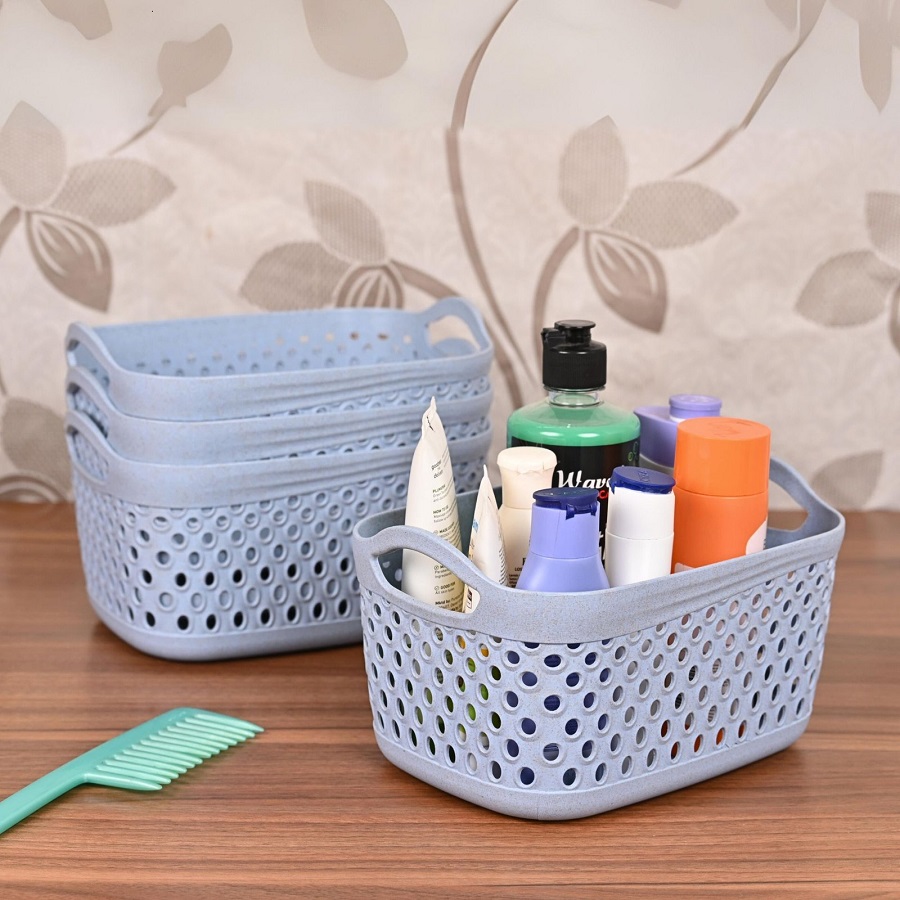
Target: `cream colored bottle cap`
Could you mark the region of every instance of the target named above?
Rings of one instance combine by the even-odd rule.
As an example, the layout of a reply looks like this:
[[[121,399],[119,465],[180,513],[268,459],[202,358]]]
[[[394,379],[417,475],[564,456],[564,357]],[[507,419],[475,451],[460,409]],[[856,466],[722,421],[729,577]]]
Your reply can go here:
[[[532,509],[534,491],[551,487],[553,474],[557,463],[556,455],[550,449],[530,446],[517,446],[504,449],[498,454],[497,463],[500,470],[503,495],[503,505],[520,509]]]

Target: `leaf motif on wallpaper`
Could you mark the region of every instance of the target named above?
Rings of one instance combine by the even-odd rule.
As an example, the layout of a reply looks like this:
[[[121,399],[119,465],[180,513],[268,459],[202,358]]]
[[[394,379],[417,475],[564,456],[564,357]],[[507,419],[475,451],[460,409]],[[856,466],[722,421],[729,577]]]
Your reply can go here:
[[[859,71],[864,89],[879,111],[883,110],[890,98],[892,83],[892,66],[893,46],[900,46],[900,10],[896,4],[880,3],[873,0],[831,0],[832,4],[857,22],[858,38]]]
[[[112,25],[106,3],[102,0],[41,0],[45,8],[57,18],[70,23],[89,41],[103,36],[111,31]]]
[[[864,88],[879,111],[883,111],[890,97],[892,85],[892,60],[893,50],[890,32],[885,21],[879,21],[877,9],[870,8],[865,18],[859,21],[859,52],[860,72]]]
[[[767,7],[781,22],[787,29],[792,30],[796,27],[799,20],[801,37],[807,36],[816,22],[825,4],[825,0],[765,0]]]
[[[255,305],[268,310],[280,311],[307,308],[315,308],[331,305],[335,291],[349,267],[348,263],[335,257],[319,244],[311,242],[297,242],[279,246],[264,254],[254,265],[246,277],[240,290],[242,296]]]
[[[107,310],[112,286],[112,263],[107,247],[98,233],[85,223],[50,212],[29,212],[26,216],[26,227],[29,245],[42,274],[61,292],[72,299],[94,309]]]
[[[149,111],[150,117],[157,119],[174,106],[186,106],[187,97],[208,85],[220,75],[229,61],[232,51],[232,39],[227,29],[223,24],[218,24],[195,41],[169,41],[163,44],[158,57],[157,70],[162,92]]]
[[[747,111],[738,123],[728,128],[705,150],[688,164],[681,167],[674,175],[683,175],[701,165],[720,152],[738,135],[750,125],[777,84],[786,67],[806,42],[819,19],[825,4],[825,0],[800,0],[796,6],[798,25],[796,40],[788,52],[777,60],[765,79]],[[777,4],[776,14],[784,23],[788,9],[787,4]],[[792,28],[792,23],[787,26]]]
[[[136,220],[154,208],[171,195],[175,188],[170,179],[153,167],[137,160],[121,159],[102,159],[78,165],[71,169],[59,194],[52,203],[53,209],[76,215],[99,227],[112,226]]]
[[[59,415],[43,405],[17,398],[7,400],[0,425],[0,441],[9,460],[20,469],[43,476],[64,494],[70,482],[70,468],[63,421]]]
[[[630,193],[624,207],[612,222],[611,227],[618,231],[623,231],[656,248],[682,247],[700,242],[718,232],[736,217],[738,210],[731,201],[715,191],[698,183],[686,181],[661,181],[638,185]]]
[[[58,128],[33,107],[24,102],[18,102],[0,131],[0,182],[14,200],[26,207],[41,205],[56,191],[65,173],[65,149],[64,138]]]
[[[386,78],[399,70],[407,60],[408,52],[402,30],[394,12],[385,0],[303,0],[303,7],[310,38],[316,52],[326,64],[342,73],[360,78],[375,80]]]
[[[667,293],[665,273],[657,257],[646,247],[621,235],[599,231],[585,232],[584,241],[585,260],[592,282],[601,299],[615,312],[636,326],[655,332],[661,331],[666,309]]]
[[[0,221],[0,250],[2,250],[4,244],[21,219],[21,210],[15,206],[10,208]]]
[[[875,248],[892,262],[900,266],[900,194],[872,192],[866,195],[866,220],[870,239]]]
[[[561,202],[577,222],[586,227],[593,227],[605,223],[617,209],[624,198],[628,180],[628,168],[626,156],[616,125],[610,117],[606,117],[592,125],[575,133],[565,149],[560,162],[559,187]]]
[[[782,23],[787,28],[791,30],[796,26],[798,11],[798,0],[765,0],[766,5],[769,9]]]
[[[895,288],[890,302],[889,323],[889,335],[894,346],[898,353],[900,353],[900,283]]]
[[[355,196],[339,187],[325,183],[312,181],[306,183],[306,197],[315,226],[325,246],[334,253],[348,261],[372,265],[387,261],[387,252],[384,237],[378,219],[368,206]]]
[[[339,287],[336,304],[341,307],[398,308],[403,306],[404,292],[401,280],[391,265],[369,267],[357,267],[351,270]]]
[[[833,257],[818,267],[805,286],[796,305],[797,311],[807,319],[826,326],[843,327],[859,325],[870,321],[882,313],[892,289],[900,280],[900,271],[884,263],[871,250],[850,252]]]
[[[861,509],[871,499],[882,473],[884,455],[883,451],[872,451],[843,457],[828,464],[814,474],[811,480],[811,486],[814,491],[832,505],[840,509]]]

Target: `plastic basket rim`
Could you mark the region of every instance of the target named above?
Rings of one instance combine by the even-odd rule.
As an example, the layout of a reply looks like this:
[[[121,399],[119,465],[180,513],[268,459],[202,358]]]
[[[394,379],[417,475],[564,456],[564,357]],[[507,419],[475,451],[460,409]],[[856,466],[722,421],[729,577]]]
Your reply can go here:
[[[112,450],[93,421],[80,412],[68,411],[64,420],[71,464],[79,476],[101,492],[136,505],[169,509],[216,506],[275,499],[293,494],[305,494],[315,490],[327,490],[377,476],[401,476],[409,467],[415,448],[410,446],[336,454],[330,457],[319,456],[201,465],[168,465],[129,460]],[[491,443],[493,429],[489,427],[480,434],[450,442],[451,452],[458,461],[483,458]],[[90,472],[78,458],[73,442],[75,433],[81,435],[108,465],[107,477],[103,480]]]
[[[232,387],[236,381],[248,382],[257,388],[263,386],[319,389],[322,372],[327,372],[332,382],[341,374],[346,380],[364,383],[380,382],[395,389],[407,382],[413,387],[431,372],[440,373],[450,365],[465,366],[466,377],[486,374],[493,357],[493,347],[480,313],[472,303],[460,297],[445,297],[418,313],[405,310],[331,308],[146,321],[93,327],[77,320],[68,326],[65,342],[70,363],[78,364],[73,354],[75,345],[82,344],[106,371],[112,386],[150,387],[187,393],[199,387],[211,393]],[[407,318],[423,327],[442,318],[454,316],[463,320],[472,330],[476,343],[470,344],[471,352],[394,362],[283,371],[199,376],[159,375],[130,369],[115,358],[103,340],[106,333],[143,330],[161,332],[172,329],[224,325],[238,320],[274,322],[299,318],[326,317],[330,315],[353,319],[382,317]],[[442,342],[436,342],[431,349],[438,348]]]
[[[186,431],[203,430],[204,426],[212,426],[216,431],[249,427],[277,427],[268,423],[283,421],[298,424],[308,421],[315,421],[315,427],[322,427],[323,418],[326,425],[341,423],[346,427],[344,432],[352,434],[348,420],[353,424],[357,420],[370,428],[379,425],[383,430],[383,422],[378,421],[387,412],[404,412],[411,421],[421,419],[429,400],[424,399],[418,404],[411,403],[400,406],[379,406],[347,411],[340,410],[327,412],[291,411],[267,415],[250,415],[219,419],[184,420],[137,416],[117,407],[99,380],[86,368],[77,364],[67,368],[65,385],[67,400],[71,397],[73,388],[83,391],[104,413],[121,421],[126,427],[152,430],[156,427],[175,427]],[[489,385],[487,390],[463,397],[441,401],[440,410],[442,421],[454,424],[470,416],[487,416],[493,399],[493,390]],[[69,404],[68,410],[79,411]]]
[[[795,531],[768,530],[774,545],[754,554],[634,584],[599,591],[568,595],[517,590],[491,582],[459,551],[422,529],[383,523],[403,520],[403,509],[379,513],[361,520],[353,530],[352,543],[361,589],[370,591],[375,599],[397,607],[432,626],[443,626],[498,638],[549,644],[581,643],[620,637],[705,608],[727,596],[734,596],[787,572],[836,559],[846,526],[842,515],[817,497],[793,467],[772,458],[772,479],[793,495],[798,492],[808,513],[806,523]],[[446,610],[419,601],[391,585],[380,570],[378,558],[402,546],[425,553],[447,566],[482,595],[479,605],[470,614]],[[461,517],[472,514],[476,491],[458,497]]]

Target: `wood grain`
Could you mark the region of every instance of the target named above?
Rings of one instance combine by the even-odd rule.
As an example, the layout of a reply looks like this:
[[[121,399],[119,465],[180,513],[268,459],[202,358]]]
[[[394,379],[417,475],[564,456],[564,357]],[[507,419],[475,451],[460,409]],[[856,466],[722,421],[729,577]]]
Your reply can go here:
[[[796,745],[773,757],[692,788],[586,820],[539,824],[500,816],[439,792],[392,767],[374,746],[361,647],[210,664],[181,664],[150,658],[122,643],[98,623],[87,604],[71,507],[0,504],[0,798],[96,744],[175,705],[202,706],[259,722],[265,734],[204,764],[152,796],[84,786],[0,836],[0,897],[316,896],[474,896],[538,898],[554,892],[575,896],[690,897],[711,893],[723,897],[900,897],[900,513],[851,514],[839,563],[824,664],[810,727]]]

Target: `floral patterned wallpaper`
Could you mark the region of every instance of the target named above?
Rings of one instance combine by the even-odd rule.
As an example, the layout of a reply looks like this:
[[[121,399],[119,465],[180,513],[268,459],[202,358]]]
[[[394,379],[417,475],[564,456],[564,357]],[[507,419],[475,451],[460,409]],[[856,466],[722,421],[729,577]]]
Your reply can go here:
[[[900,508],[900,79],[900,0],[747,0],[727,5],[708,0],[489,0],[469,6],[411,0],[271,0],[262,16],[253,5],[209,0],[136,4],[121,0],[4,0],[0,13],[0,499],[67,499],[70,480],[63,437],[63,336],[67,325],[334,306],[422,307],[447,294],[467,295],[481,307],[494,338],[497,448],[509,410],[540,395],[538,334],[557,317],[591,318],[610,354],[609,400],[624,406],[663,402],[671,392],[704,390],[724,397],[726,412],[770,423],[775,453],[798,466],[823,496],[845,508]]]

